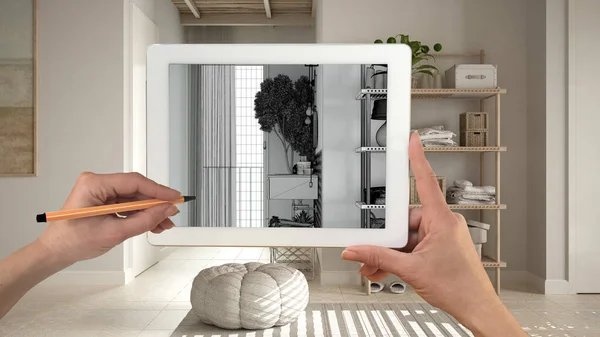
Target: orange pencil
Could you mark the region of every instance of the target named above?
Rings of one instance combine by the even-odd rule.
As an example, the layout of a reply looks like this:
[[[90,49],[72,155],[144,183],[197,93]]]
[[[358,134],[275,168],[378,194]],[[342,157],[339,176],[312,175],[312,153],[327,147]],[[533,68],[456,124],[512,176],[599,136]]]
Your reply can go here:
[[[145,200],[132,202],[98,206],[77,209],[49,212],[37,215],[36,218],[37,222],[48,222],[67,219],[73,219],[89,217],[93,216],[127,212],[146,209],[165,203],[178,204],[190,201],[195,200],[196,196],[182,196],[174,201],[167,201],[156,199]]]

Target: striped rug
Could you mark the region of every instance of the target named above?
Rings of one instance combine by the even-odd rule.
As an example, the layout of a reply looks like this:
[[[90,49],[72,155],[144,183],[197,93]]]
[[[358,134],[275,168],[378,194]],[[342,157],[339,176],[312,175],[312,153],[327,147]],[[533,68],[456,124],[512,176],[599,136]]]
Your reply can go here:
[[[425,303],[404,303],[400,304],[374,303],[342,303],[338,304],[309,304],[304,314],[295,322],[289,325],[265,330],[225,330],[200,323],[192,311],[189,312],[171,336],[176,337],[319,337],[419,337],[454,337],[473,336],[473,334],[447,314]]]

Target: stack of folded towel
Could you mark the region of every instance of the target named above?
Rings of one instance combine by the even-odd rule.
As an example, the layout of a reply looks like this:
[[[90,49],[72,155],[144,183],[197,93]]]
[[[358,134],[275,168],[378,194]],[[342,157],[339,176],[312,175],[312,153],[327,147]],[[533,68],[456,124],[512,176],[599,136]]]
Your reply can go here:
[[[444,127],[440,125],[416,130],[419,134],[422,143],[424,147],[436,147],[453,146],[457,146],[457,143],[453,139],[457,135],[450,130],[444,130]]]
[[[447,189],[446,198],[448,204],[495,204],[496,200],[495,195],[495,186],[473,186],[472,182],[464,180],[453,181],[453,186],[451,186]]]

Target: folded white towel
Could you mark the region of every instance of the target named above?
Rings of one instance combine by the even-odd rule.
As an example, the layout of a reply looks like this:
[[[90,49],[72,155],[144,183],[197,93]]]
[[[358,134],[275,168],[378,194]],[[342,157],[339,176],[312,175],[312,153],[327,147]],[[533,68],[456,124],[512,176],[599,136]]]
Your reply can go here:
[[[458,180],[453,182],[454,186],[448,187],[446,194],[447,203],[452,204],[495,204],[496,200],[495,195],[495,186],[473,186],[472,182],[465,180]]]
[[[463,190],[466,192],[470,193],[483,194],[491,194],[495,195],[496,191],[494,186],[466,186]]]
[[[490,196],[479,198],[481,196],[473,196],[476,198],[470,198],[471,196],[449,194],[446,198],[447,203],[450,204],[495,204],[496,202],[495,197]]]
[[[456,135],[456,134],[451,131],[436,131],[436,132],[421,134],[419,136],[422,141],[426,140],[437,139],[451,139],[457,136]]]
[[[413,131],[411,132],[418,131],[419,134],[425,134],[435,132],[444,131],[444,126],[442,125],[435,125],[437,126],[433,126],[425,128],[416,129],[410,130]]]
[[[453,182],[454,187],[464,190],[466,192],[472,193],[493,194],[495,195],[496,191],[494,186],[474,186],[473,183],[467,180],[458,180]]]
[[[488,196],[495,196],[495,189],[490,186],[478,187],[472,186],[470,187],[468,186],[463,189],[455,186],[451,186],[446,190],[450,193],[454,193],[458,195],[464,195],[483,196],[481,197]]]
[[[445,147],[443,146],[450,147],[457,146],[456,142],[450,139],[436,139],[434,140],[426,140],[422,141],[422,145],[425,147]]]
[[[453,185],[457,187],[462,188],[469,186],[473,186],[473,183],[467,180],[458,180],[453,182]]]
[[[449,204],[458,205],[491,205],[495,204],[495,200],[493,201],[487,201],[467,200],[447,200],[448,205]]]

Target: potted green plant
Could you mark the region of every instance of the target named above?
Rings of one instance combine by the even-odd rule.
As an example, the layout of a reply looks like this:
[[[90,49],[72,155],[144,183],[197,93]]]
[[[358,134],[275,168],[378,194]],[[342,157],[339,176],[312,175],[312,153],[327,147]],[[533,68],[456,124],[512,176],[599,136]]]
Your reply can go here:
[[[260,90],[255,97],[255,117],[260,125],[261,130],[269,133],[274,132],[281,142],[285,153],[285,161],[289,173],[293,173],[293,154],[295,150],[301,156],[306,157],[308,161],[313,161],[315,152],[313,145],[313,128],[311,123],[306,123],[307,117],[307,109],[314,103],[314,93],[308,76],[302,76],[294,82],[286,75],[281,74],[273,78],[267,78],[261,83]]]
[[[434,76],[434,72],[438,72],[438,68],[433,65],[423,63],[431,59],[435,59],[435,57],[430,53],[431,49],[428,45],[424,44],[420,41],[411,41],[409,35],[400,34],[393,37],[389,37],[386,41],[387,44],[398,43],[409,45],[412,51],[412,84],[413,88],[416,87],[416,82],[417,80],[416,75],[421,74],[423,75]],[[443,46],[439,43],[435,43],[432,49],[436,52],[440,52]],[[379,71],[372,76],[375,76],[388,73],[386,71]],[[376,43],[384,43],[382,39],[378,39],[373,42]]]

